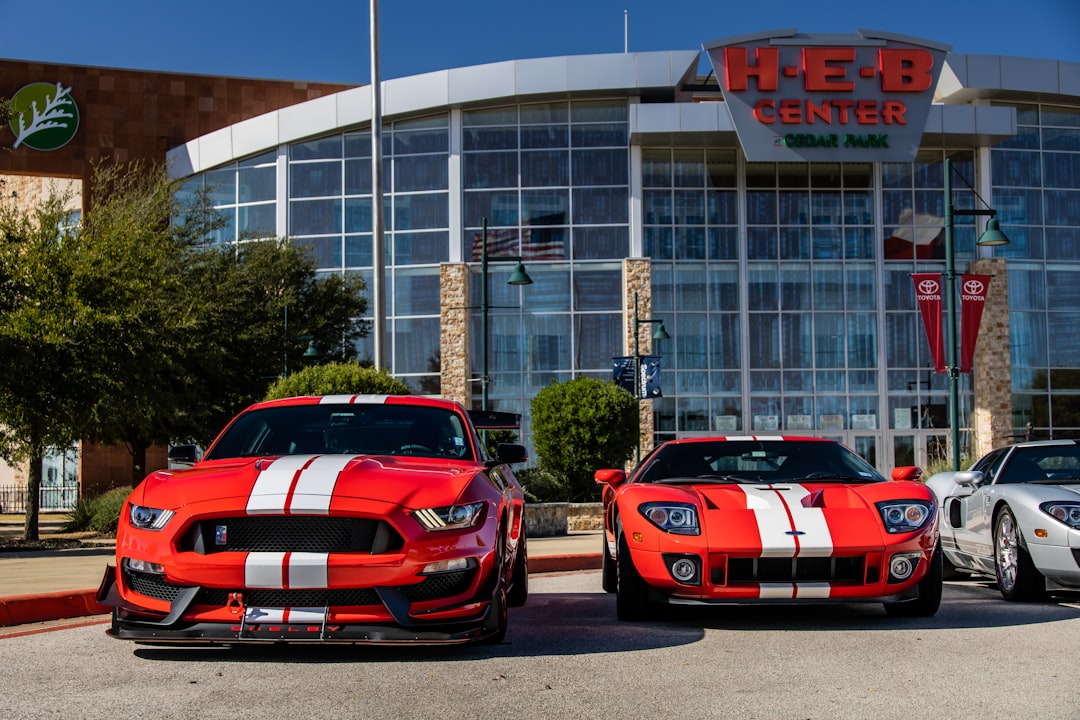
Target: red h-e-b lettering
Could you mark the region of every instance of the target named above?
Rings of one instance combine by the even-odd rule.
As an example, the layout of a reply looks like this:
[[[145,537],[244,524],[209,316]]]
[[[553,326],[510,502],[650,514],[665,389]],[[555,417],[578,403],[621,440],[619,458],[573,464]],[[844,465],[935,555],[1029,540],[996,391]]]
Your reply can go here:
[[[916,48],[899,48],[895,49],[880,49],[879,54],[882,88],[883,92],[924,92],[931,88],[933,80],[932,73],[934,61],[930,51]]]

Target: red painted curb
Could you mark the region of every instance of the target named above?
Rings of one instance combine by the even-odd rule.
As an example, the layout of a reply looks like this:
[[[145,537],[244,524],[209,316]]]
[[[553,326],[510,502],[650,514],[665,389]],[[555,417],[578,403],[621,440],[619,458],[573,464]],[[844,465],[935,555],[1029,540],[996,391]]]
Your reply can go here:
[[[98,604],[95,598],[97,590],[68,591],[0,598],[0,627],[18,625],[67,618],[104,614],[111,612],[111,608]]]
[[[575,554],[536,556],[529,556],[529,573],[562,572],[591,569],[599,569],[601,565],[601,553],[584,553],[582,554]]]

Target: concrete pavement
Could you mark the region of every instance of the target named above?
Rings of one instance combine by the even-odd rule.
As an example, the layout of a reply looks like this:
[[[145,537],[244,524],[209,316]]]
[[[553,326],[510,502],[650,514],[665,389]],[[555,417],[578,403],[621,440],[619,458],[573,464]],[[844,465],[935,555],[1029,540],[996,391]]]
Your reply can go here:
[[[83,547],[68,549],[21,551],[0,550],[0,627],[108,613],[111,609],[97,604],[94,597],[108,564],[115,564],[115,544],[109,541],[82,539]],[[528,538],[530,573],[558,572],[599,568],[601,559],[601,531],[585,531],[554,537]],[[61,534],[62,516],[42,516],[39,536],[43,539],[73,537]],[[22,515],[0,515],[0,537],[22,535]]]

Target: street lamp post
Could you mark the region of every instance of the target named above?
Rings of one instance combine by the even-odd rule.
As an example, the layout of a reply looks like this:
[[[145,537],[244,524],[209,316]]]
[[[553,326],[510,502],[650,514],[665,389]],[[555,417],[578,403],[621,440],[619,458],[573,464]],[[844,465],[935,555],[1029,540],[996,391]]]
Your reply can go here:
[[[952,192],[952,178],[953,168],[951,159],[946,158],[944,171],[945,195],[945,240],[946,282],[945,286],[946,326],[946,360],[949,385],[949,421],[951,437],[953,470],[960,471],[960,434],[959,391],[960,371],[957,346],[958,338],[958,322],[956,304],[956,280],[954,234],[954,216],[989,216],[986,230],[976,243],[981,246],[992,246],[1008,244],[1009,240],[1000,229],[995,210],[991,207],[965,182],[985,208],[956,208]]]
[[[643,388],[641,375],[642,365],[642,358],[639,352],[639,328],[641,324],[657,325],[656,329],[651,336],[654,341],[670,339],[671,337],[666,330],[662,319],[640,318],[638,307],[638,295],[636,290],[633,295],[634,314],[633,321],[634,393],[639,403],[643,398]],[[636,455],[637,461],[640,462],[640,425],[639,428]]]
[[[652,340],[665,340],[671,337],[665,329],[662,319],[644,319],[639,317],[637,291],[633,297],[634,303],[633,336],[635,371],[635,379],[634,383],[635,395],[638,399],[642,399],[643,388],[641,382],[641,356],[639,352],[639,327],[643,324],[653,324],[658,326],[652,336]]]
[[[483,217],[482,226],[481,269],[481,298],[480,302],[481,318],[481,401],[481,410],[488,411],[489,381],[488,347],[489,341],[489,312],[490,306],[488,302],[488,264],[494,262],[516,262],[517,264],[507,283],[511,285],[529,285],[533,282],[524,269],[522,256],[489,256],[488,249],[487,217]]]

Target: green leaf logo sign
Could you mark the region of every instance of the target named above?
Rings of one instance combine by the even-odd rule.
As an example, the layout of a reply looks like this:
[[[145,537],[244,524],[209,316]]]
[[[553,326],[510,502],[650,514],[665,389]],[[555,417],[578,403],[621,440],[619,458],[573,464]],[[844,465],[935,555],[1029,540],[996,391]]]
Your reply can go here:
[[[41,151],[56,150],[70,142],[77,130],[79,122],[78,109],[70,94],[72,88],[65,88],[59,83],[32,83],[19,90],[10,100],[10,126],[16,137],[12,150],[22,145]]]

